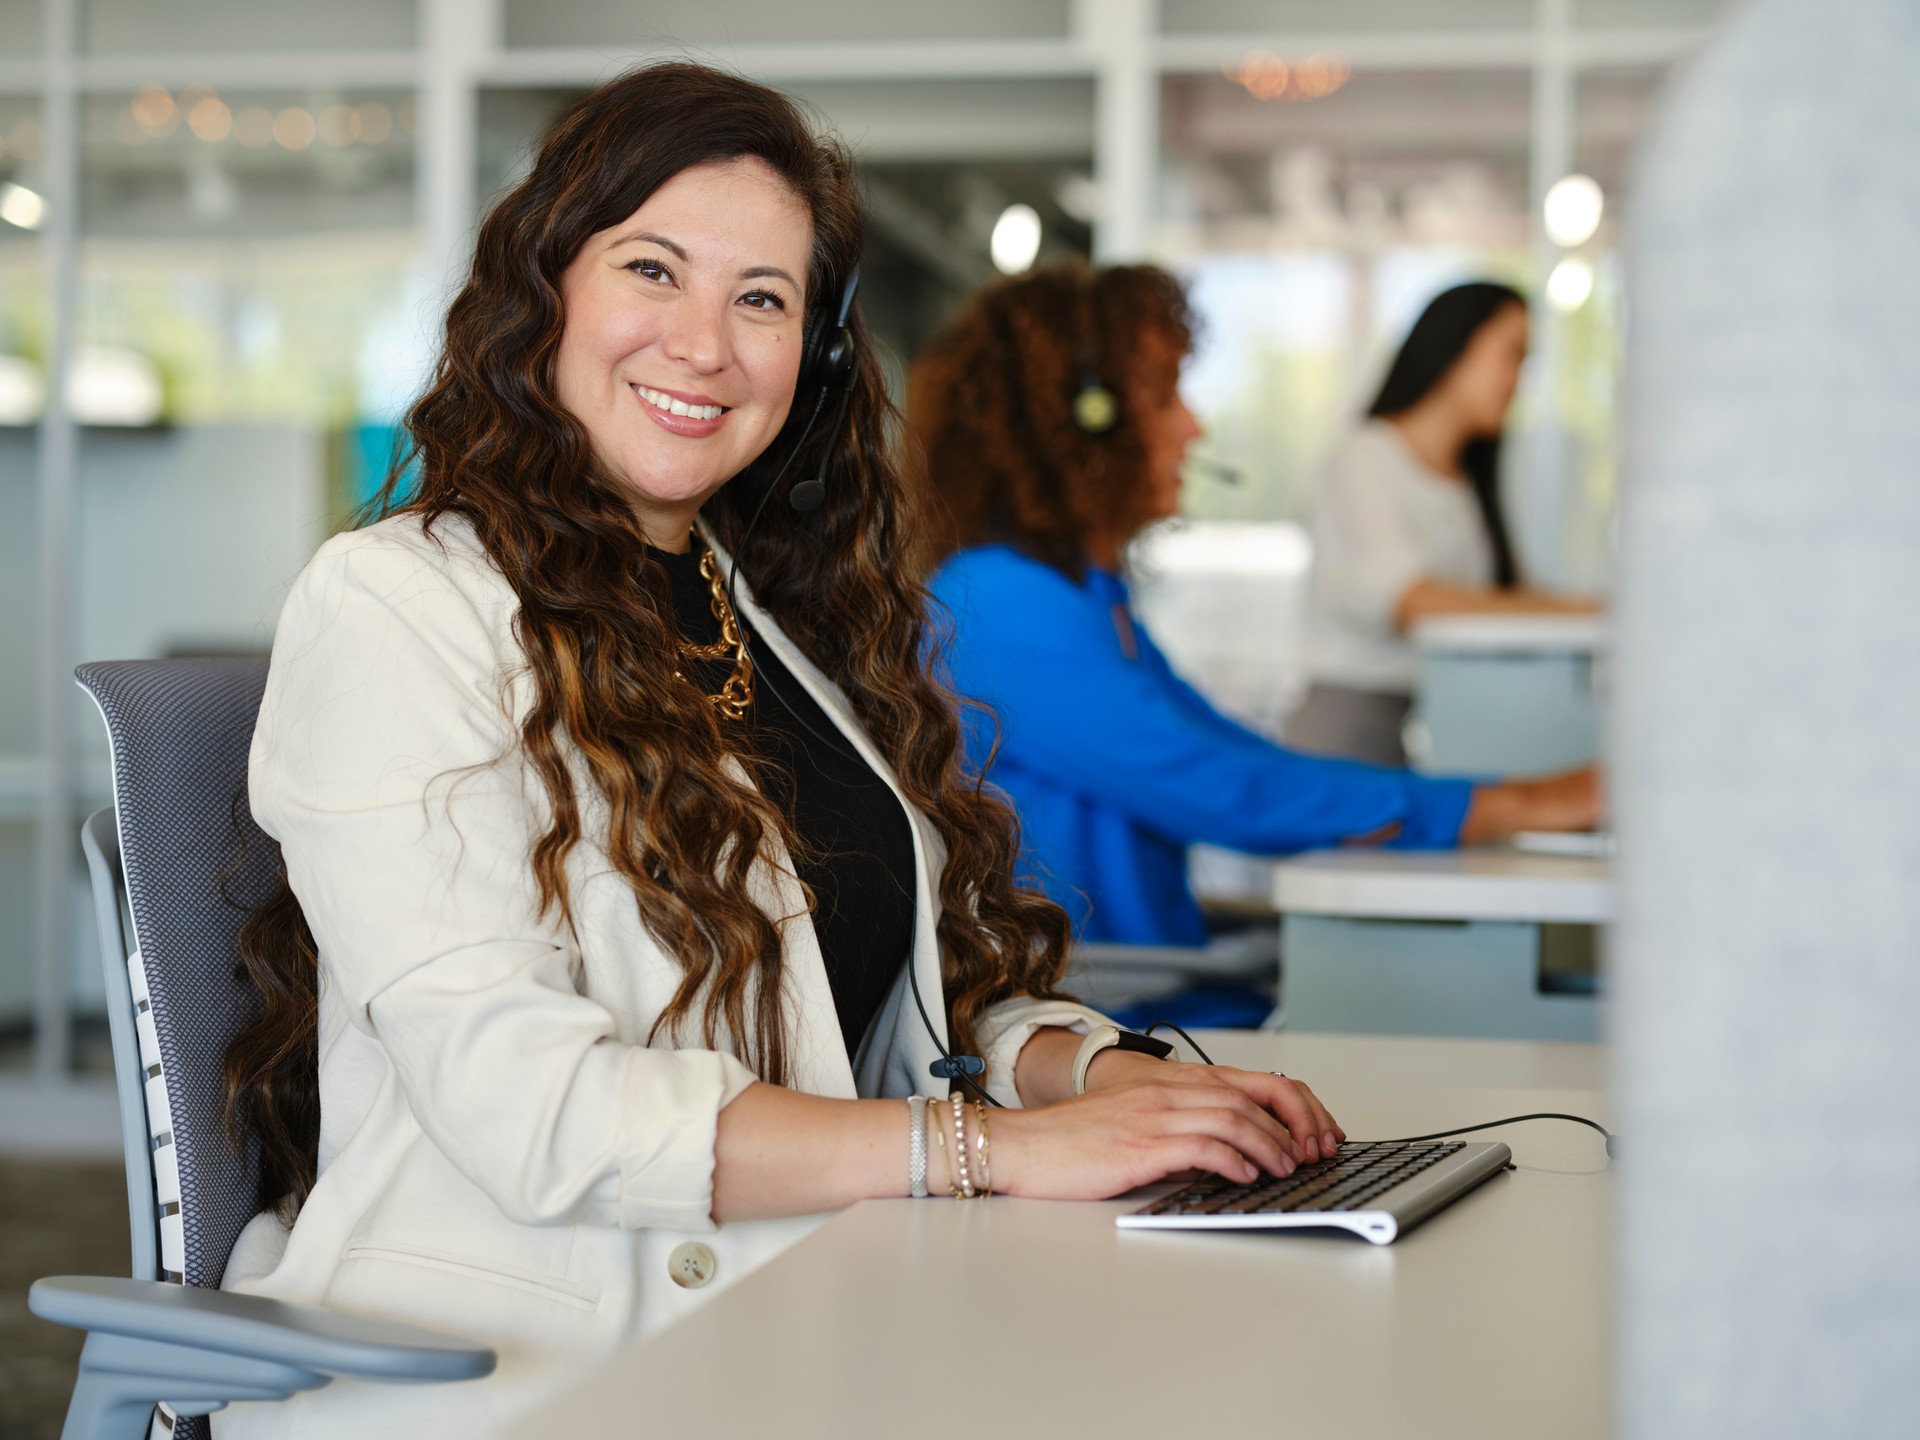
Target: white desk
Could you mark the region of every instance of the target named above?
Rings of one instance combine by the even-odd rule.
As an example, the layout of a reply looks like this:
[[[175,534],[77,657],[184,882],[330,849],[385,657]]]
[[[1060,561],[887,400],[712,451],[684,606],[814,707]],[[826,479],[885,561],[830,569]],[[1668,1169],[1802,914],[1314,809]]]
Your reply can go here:
[[[1568,993],[1576,975],[1593,973],[1596,928],[1612,918],[1610,863],[1601,859],[1530,854],[1502,847],[1436,853],[1357,850],[1318,852],[1275,863],[1272,901],[1282,913],[1283,996],[1288,1026],[1308,1030],[1490,1036],[1591,1041],[1599,1036],[1599,1001],[1590,993]]]
[[[1411,634],[1419,666],[1409,752],[1419,768],[1435,773],[1514,775],[1556,771],[1591,762],[1599,752],[1608,623],[1602,615],[1463,615],[1439,617],[1417,623]]]
[[[1577,1126],[1533,1123],[1499,1132],[1519,1164],[1385,1249],[1333,1236],[1119,1232],[1112,1218],[1130,1203],[875,1201],[856,1206],[679,1325],[616,1356],[515,1432],[527,1440],[624,1435],[961,1440],[1034,1436],[1156,1440],[1185,1435],[1412,1436],[1577,1440],[1609,1434],[1611,1183],[1600,1137]],[[1237,1033],[1201,1036],[1216,1060],[1306,1077],[1356,1138],[1414,1133],[1534,1109],[1571,1110],[1604,1122],[1601,1051],[1591,1046]]]

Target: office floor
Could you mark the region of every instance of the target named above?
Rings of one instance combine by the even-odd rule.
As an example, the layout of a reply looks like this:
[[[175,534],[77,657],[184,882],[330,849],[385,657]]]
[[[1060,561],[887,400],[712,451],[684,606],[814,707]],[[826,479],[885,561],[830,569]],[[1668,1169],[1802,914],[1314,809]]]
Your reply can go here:
[[[59,1434],[83,1336],[39,1320],[27,1311],[26,1292],[34,1278],[61,1273],[126,1275],[130,1261],[125,1186],[120,1162],[8,1159],[0,1159],[0,1435],[10,1440],[54,1440]]]

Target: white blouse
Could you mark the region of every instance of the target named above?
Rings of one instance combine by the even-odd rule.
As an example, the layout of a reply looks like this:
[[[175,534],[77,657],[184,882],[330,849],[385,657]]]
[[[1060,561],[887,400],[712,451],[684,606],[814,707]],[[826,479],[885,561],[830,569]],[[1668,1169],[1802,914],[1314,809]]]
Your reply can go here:
[[[1417,674],[1414,647],[1395,626],[1395,612],[1406,589],[1423,579],[1463,585],[1490,586],[1494,583],[1494,552],[1475,496],[1468,482],[1436,474],[1417,459],[1391,424],[1376,418],[1349,438],[1323,471],[1313,525],[1314,556],[1306,630],[1307,666],[1314,682],[1383,693],[1411,694]]]

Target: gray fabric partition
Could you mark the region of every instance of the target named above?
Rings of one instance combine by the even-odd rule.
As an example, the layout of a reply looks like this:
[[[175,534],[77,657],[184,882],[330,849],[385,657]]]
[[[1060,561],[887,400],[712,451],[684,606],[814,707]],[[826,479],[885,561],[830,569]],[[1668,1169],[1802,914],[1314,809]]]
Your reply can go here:
[[[1619,1430],[1630,1437],[1914,1436],[1920,1429],[1920,843],[1920,5],[1913,0],[1764,0],[1743,11],[1679,87],[1643,158],[1630,243],[1629,409],[1615,740],[1621,907],[1616,947],[1616,1114],[1623,1137]]]

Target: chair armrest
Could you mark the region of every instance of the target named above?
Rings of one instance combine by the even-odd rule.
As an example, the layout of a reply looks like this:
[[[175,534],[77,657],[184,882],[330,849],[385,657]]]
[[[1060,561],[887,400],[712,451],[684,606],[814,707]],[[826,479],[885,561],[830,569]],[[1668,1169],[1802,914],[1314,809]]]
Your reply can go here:
[[[325,1307],[291,1304],[261,1297],[169,1283],[120,1278],[63,1276],[37,1280],[29,1291],[29,1309],[43,1319],[95,1333],[166,1343],[287,1365],[327,1375],[347,1375],[387,1381],[451,1381],[483,1377],[494,1370],[497,1356],[490,1348],[401,1323]]]

